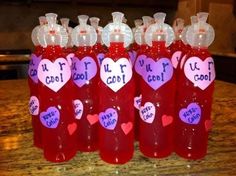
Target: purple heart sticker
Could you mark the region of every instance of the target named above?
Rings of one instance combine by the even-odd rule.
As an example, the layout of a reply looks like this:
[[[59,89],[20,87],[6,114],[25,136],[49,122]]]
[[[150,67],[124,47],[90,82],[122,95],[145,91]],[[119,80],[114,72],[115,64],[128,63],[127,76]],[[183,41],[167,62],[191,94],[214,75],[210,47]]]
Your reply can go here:
[[[38,77],[37,72],[38,66],[42,58],[42,56],[41,54],[38,58],[35,54],[31,54],[31,57],[28,70],[28,74],[31,79],[36,83],[38,83]]]
[[[92,57],[87,56],[82,59],[81,60],[76,57],[75,56],[72,60],[72,77],[75,84],[79,87],[81,87],[89,81],[96,75],[97,71],[97,67],[96,63]]]
[[[143,78],[147,84],[155,90],[156,90],[166,83],[172,78],[173,74],[173,67],[171,62],[170,59],[166,58],[162,58],[156,61],[155,61],[151,58],[147,58],[145,62],[145,67],[143,70]]]
[[[58,125],[60,120],[60,114],[59,110],[55,107],[49,107],[46,112],[41,112],[40,115],[40,120],[43,125],[48,128],[57,128]]]
[[[137,52],[133,50],[128,52],[129,56],[132,66],[134,65],[137,55]]]
[[[136,60],[135,63],[135,69],[136,73],[137,73],[141,76],[142,76],[143,70],[145,66],[145,61],[147,57],[148,56],[141,54],[143,55],[139,55]]]
[[[98,55],[97,53],[97,59],[100,67],[100,65],[101,65],[103,60],[105,56],[105,54],[103,53],[99,53]]]
[[[117,111],[113,108],[109,108],[107,109],[105,110],[107,111],[99,113],[99,121],[100,123],[105,129],[112,130],[115,128],[118,120],[118,116]]]
[[[198,124],[201,118],[201,110],[200,106],[196,103],[190,103],[187,108],[182,108],[179,112],[179,116],[182,121],[188,124]]]

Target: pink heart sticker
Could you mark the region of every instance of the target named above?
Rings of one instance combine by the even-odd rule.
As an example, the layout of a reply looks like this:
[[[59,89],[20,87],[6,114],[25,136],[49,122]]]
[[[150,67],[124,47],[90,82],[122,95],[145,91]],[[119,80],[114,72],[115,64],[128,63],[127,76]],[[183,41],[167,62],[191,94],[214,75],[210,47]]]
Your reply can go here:
[[[155,117],[156,110],[154,104],[150,102],[146,102],[143,107],[142,105],[140,108],[139,114],[141,119],[145,122],[150,124],[154,121]]]
[[[89,120],[90,125],[92,125],[98,122],[99,119],[98,114],[92,114],[94,115],[88,114],[87,117],[88,122]]]
[[[205,123],[205,128],[207,132],[211,130],[213,123],[212,125],[212,120],[206,120]]]
[[[127,122],[129,123],[122,123],[121,126],[122,129],[126,136],[131,130],[132,130],[133,126],[132,122]]]
[[[164,115],[162,117],[162,123],[163,127],[170,125],[173,121],[173,117],[172,116]]]
[[[77,124],[75,122],[70,124],[67,126],[67,128],[70,135],[71,135],[75,132],[77,128]]]
[[[171,58],[171,61],[174,68],[176,69],[178,65],[181,58],[182,52],[183,51],[178,51],[174,52]]]
[[[31,115],[35,115],[35,116],[39,114],[39,101],[37,97],[35,96],[31,96],[29,102],[29,111]]]

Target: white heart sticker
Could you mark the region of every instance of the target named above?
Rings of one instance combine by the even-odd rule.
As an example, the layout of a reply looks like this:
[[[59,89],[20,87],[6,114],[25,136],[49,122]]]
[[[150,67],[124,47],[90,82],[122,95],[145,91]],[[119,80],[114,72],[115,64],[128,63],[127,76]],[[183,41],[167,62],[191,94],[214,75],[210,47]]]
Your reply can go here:
[[[29,111],[31,115],[35,115],[35,116],[39,114],[39,101],[37,97],[35,96],[31,96],[29,102]]]
[[[155,117],[156,110],[154,105],[152,105],[154,104],[150,102],[146,102],[143,107],[142,105],[140,108],[140,109],[139,113],[140,117],[144,122],[152,124],[151,123],[154,121]]]
[[[103,82],[110,88],[115,92],[116,92],[124,86],[131,80],[132,76],[132,68],[131,64],[128,59],[124,58],[121,58],[115,62],[110,58],[105,58],[102,62],[102,64],[100,70],[100,77]]]
[[[77,119],[81,119],[81,118],[83,114],[83,108],[84,110],[83,105],[83,103],[78,99],[77,99],[73,101],[75,114],[75,118]]]
[[[215,73],[214,62],[212,57],[210,57],[206,58],[203,62],[199,57],[190,57],[186,62],[184,66],[184,72],[186,76],[194,85],[194,86],[198,87],[203,90],[204,90],[214,81],[215,77]]]
[[[42,59],[38,67],[38,77],[41,82],[50,89],[56,92],[62,88],[68,81],[71,77],[71,70],[68,61],[64,58],[59,58],[52,62],[47,59]]]

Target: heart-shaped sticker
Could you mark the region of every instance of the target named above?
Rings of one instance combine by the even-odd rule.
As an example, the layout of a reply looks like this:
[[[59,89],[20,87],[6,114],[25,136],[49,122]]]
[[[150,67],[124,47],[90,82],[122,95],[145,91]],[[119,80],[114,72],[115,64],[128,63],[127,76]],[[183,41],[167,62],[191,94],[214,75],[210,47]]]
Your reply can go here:
[[[105,56],[105,54],[103,53],[99,53],[98,55],[97,53],[97,58],[99,65],[100,67]]]
[[[29,65],[28,72],[29,77],[34,81],[32,82],[38,83],[38,73],[37,75],[38,66],[42,58],[42,55],[38,56],[38,58],[35,54],[31,54],[31,57]]]
[[[134,107],[139,110],[141,106],[141,103],[142,95],[138,95],[140,96],[134,97]]]
[[[205,128],[207,132],[211,130],[212,126],[212,120],[206,120],[205,123]]]
[[[113,108],[109,108],[104,111],[106,112],[100,112],[99,115],[99,121],[100,123],[105,129],[112,130],[115,128],[118,120],[118,115],[117,111]]]
[[[171,116],[165,115],[165,113],[162,117],[162,123],[163,127],[170,125],[173,121],[173,117]]]
[[[154,104],[150,102],[146,102],[143,107],[142,105],[140,108],[140,109],[139,113],[140,117],[144,122],[152,124],[151,123],[154,121],[155,117],[156,110],[154,105],[152,105]]]
[[[46,112],[41,112],[40,115],[40,120],[43,125],[44,126],[48,128],[57,128],[58,125],[60,120],[60,114],[59,110],[55,107],[53,106],[54,107],[49,107]]]
[[[87,56],[82,59],[81,60],[76,57],[73,57],[72,62],[72,78],[75,84],[79,87],[81,87],[90,81],[96,75],[97,71],[97,67],[96,63],[92,57]]]
[[[29,111],[31,115],[35,115],[35,116],[39,114],[39,101],[37,97],[35,96],[31,96],[29,102]]]
[[[134,65],[137,55],[137,52],[133,50],[128,52],[129,56],[132,66]]]
[[[184,64],[186,60],[187,55],[186,54],[181,58],[180,65],[180,69],[182,69]]]
[[[75,122],[70,124],[67,126],[67,129],[70,135],[71,135],[75,132],[77,128],[77,124]]]
[[[182,121],[188,124],[198,124],[201,118],[201,110],[200,106],[196,103],[191,103],[186,107],[188,108],[182,108],[179,112],[179,116]]]
[[[203,62],[199,57],[191,57],[185,62],[184,67],[184,72],[186,76],[194,85],[194,86],[198,87],[203,90],[204,90],[214,81],[215,77],[215,71],[213,58],[211,57],[206,58]]]
[[[50,89],[56,92],[59,90],[68,82],[71,77],[71,70],[69,64],[67,60],[63,58],[59,58],[52,62],[47,59],[42,59],[38,67],[38,77],[41,82]]]
[[[141,55],[139,55],[136,60],[135,62],[135,66],[134,66],[136,73],[138,73],[141,77],[143,73],[143,69],[145,68],[145,61],[147,58],[147,56],[143,54]]]
[[[178,65],[181,58],[182,52],[183,51],[177,51],[173,53],[171,60],[173,67],[176,69]]]
[[[156,61],[155,61],[151,58],[147,58],[145,62],[145,67],[143,70],[143,78],[148,85],[155,90],[156,90],[169,81],[170,81],[173,75],[173,67],[171,61],[167,58],[162,58]]]
[[[100,77],[103,82],[111,89],[115,92],[116,92],[124,86],[131,80],[132,76],[132,67],[129,61],[125,58],[121,58],[119,59],[115,62],[110,58],[105,58],[102,63],[100,71]]]
[[[73,102],[75,114],[75,118],[77,119],[81,119],[81,118],[83,114],[83,103],[78,99],[74,100]]]
[[[89,120],[90,125],[92,125],[98,122],[99,118],[97,114],[92,114],[94,115],[88,114],[87,117],[88,122]]]
[[[74,53],[71,53],[67,55],[66,58],[68,62],[69,66],[72,66],[72,60],[75,55]]]
[[[122,123],[121,126],[122,129],[125,135],[126,135],[131,131],[133,127],[133,123],[132,122],[128,122],[126,123]]]

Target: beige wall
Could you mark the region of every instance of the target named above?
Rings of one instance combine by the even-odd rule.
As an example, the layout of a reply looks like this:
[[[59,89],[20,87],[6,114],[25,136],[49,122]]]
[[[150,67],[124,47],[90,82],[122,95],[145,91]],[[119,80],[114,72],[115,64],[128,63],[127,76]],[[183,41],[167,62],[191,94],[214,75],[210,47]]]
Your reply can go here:
[[[189,17],[196,14],[196,13],[200,11],[204,11],[209,12],[209,17],[208,22],[214,27],[216,36],[214,41],[212,45],[210,46],[210,50],[214,52],[227,53],[233,53],[236,47],[236,17],[233,13],[233,1],[235,0],[179,0],[178,9],[176,13],[175,17],[180,17],[184,19],[188,25],[190,22]]]

